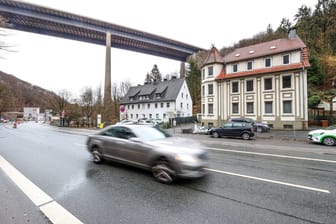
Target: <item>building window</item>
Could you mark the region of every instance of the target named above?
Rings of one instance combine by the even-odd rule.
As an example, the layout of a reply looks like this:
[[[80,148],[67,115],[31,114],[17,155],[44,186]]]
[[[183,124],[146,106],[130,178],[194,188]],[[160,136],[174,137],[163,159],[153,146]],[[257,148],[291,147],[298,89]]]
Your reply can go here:
[[[151,119],[152,118],[152,114],[149,114],[149,118]]]
[[[166,107],[169,108],[170,107],[170,103],[168,102],[167,101]]]
[[[180,108],[183,109],[183,103],[180,103]]]
[[[234,64],[233,67],[233,72],[237,72],[238,70],[238,64]]]
[[[246,110],[247,114],[253,114],[254,112],[254,103],[252,102],[247,102],[246,105]]]
[[[187,104],[187,111],[189,108],[189,104]]]
[[[150,109],[150,104],[147,104],[148,109]]]
[[[213,104],[208,104],[208,114],[213,114]]]
[[[268,101],[266,102],[265,103],[265,114],[272,114],[273,112],[273,102],[272,101]]]
[[[205,114],[205,104],[202,104],[202,114]]]
[[[163,117],[164,120],[166,118],[166,114],[164,112]]]
[[[264,81],[264,90],[272,90],[272,78],[265,78]]]
[[[164,103],[161,103],[161,108],[165,107],[164,106]]]
[[[184,95],[184,94],[182,92],[181,97],[182,99]]]
[[[238,93],[239,92],[239,88],[238,84],[240,83],[236,82],[232,82],[232,93]]]
[[[232,103],[232,114],[238,114],[239,112],[239,103]]]
[[[291,88],[291,75],[286,75],[288,76],[282,76],[282,88]]]
[[[253,80],[247,80],[246,83],[246,91],[248,92],[253,91],[253,86],[254,88],[253,84]]]
[[[205,95],[205,86],[202,86],[202,97],[206,96]]]
[[[134,109],[134,105],[132,104],[131,108]]]
[[[156,102],[155,104],[155,108],[159,107],[158,106]]]
[[[213,95],[213,84],[208,84],[208,95]]]
[[[139,117],[137,113],[136,115],[136,119],[140,118]]]
[[[290,63],[290,59],[289,55],[284,55],[283,58],[283,64],[289,64]]]
[[[286,113],[292,113],[292,101],[290,100],[285,100],[287,101],[283,101],[283,111],[284,115]]]
[[[211,66],[209,67],[208,68],[208,76],[213,76],[213,67]]]
[[[252,70],[253,66],[252,68],[252,61],[248,61],[250,62],[247,62],[247,70]]]
[[[271,58],[266,58],[265,61],[265,67],[271,67],[272,66],[271,62]]]
[[[206,79],[205,78],[205,69],[202,69],[202,80]]]
[[[127,105],[127,109],[130,109],[130,105]]]
[[[140,104],[138,104],[138,109],[140,109]]]
[[[159,114],[156,114],[156,119],[159,119]]]
[[[188,99],[188,94],[186,94],[186,99]]]

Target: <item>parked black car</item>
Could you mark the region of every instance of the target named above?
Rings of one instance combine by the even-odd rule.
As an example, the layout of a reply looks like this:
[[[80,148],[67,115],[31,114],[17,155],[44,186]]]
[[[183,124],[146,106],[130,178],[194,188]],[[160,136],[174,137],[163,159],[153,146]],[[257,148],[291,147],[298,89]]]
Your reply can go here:
[[[225,123],[223,126],[215,128],[211,128],[209,131],[209,135],[216,138],[223,137],[240,137],[246,140],[247,140],[254,136],[254,129],[251,123],[243,122],[227,122],[229,123]]]
[[[270,127],[267,123],[257,122],[252,119],[248,118],[233,118],[228,121],[233,122],[240,122],[251,123],[253,125],[254,131],[259,132],[269,132],[271,128]]]

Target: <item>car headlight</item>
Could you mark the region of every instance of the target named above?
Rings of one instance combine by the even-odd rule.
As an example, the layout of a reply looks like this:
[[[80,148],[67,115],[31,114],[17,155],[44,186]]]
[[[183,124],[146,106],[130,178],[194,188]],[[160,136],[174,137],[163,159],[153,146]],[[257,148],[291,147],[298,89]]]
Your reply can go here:
[[[186,165],[196,165],[199,161],[197,157],[189,155],[183,154],[178,154],[180,155],[176,155],[175,158],[176,160],[181,162],[182,163]]]

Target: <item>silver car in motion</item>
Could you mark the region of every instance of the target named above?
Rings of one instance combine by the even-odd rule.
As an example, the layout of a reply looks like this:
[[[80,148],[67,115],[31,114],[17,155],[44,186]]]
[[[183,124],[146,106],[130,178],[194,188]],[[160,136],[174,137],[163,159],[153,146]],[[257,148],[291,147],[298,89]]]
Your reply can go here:
[[[155,179],[162,183],[170,184],[177,178],[198,178],[205,175],[205,168],[207,164],[207,153],[203,146],[195,140],[191,140],[179,137],[173,137],[159,128],[146,125],[121,125],[108,126],[97,133],[87,138],[87,147],[93,158],[93,162],[99,163],[106,159],[145,169],[151,171]]]

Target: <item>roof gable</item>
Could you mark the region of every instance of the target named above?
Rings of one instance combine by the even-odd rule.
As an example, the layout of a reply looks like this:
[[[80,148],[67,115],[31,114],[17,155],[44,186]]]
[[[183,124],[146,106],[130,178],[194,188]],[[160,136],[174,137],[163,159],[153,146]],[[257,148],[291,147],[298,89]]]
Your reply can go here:
[[[223,59],[216,47],[213,46],[209,52],[201,67],[202,67],[208,64],[221,63],[223,63]]]

